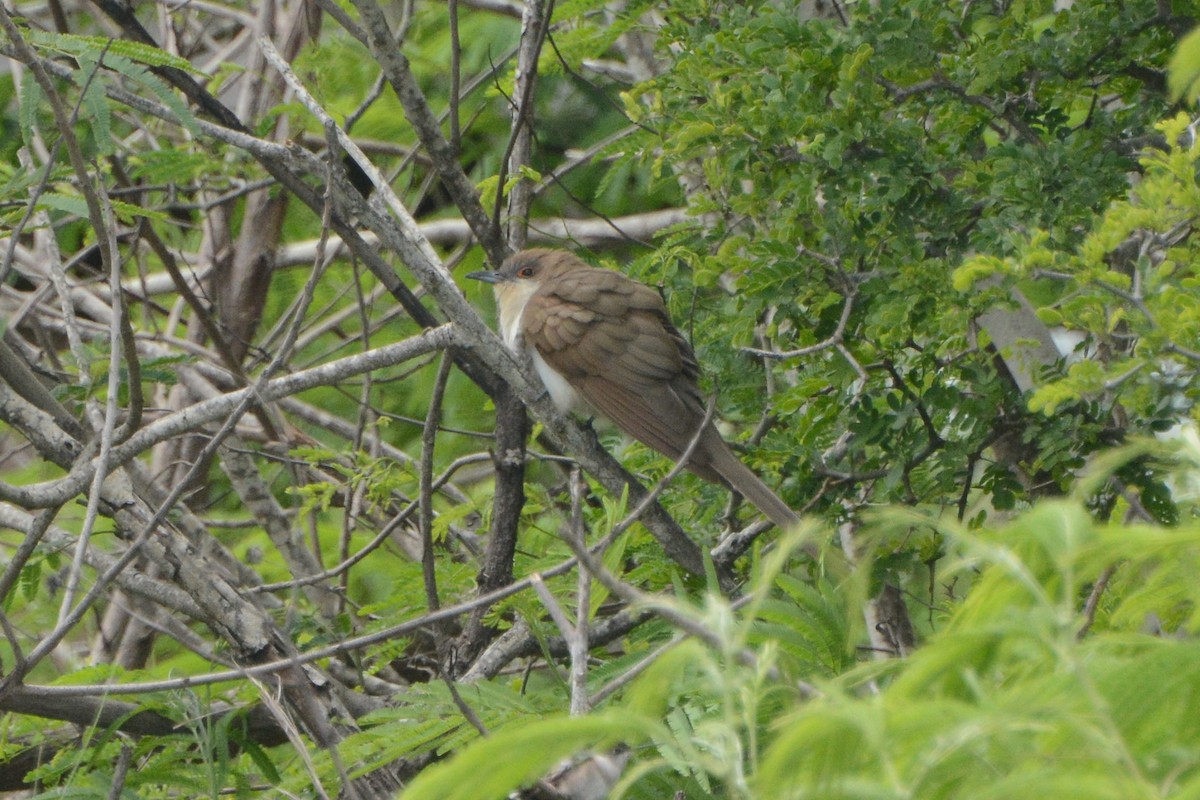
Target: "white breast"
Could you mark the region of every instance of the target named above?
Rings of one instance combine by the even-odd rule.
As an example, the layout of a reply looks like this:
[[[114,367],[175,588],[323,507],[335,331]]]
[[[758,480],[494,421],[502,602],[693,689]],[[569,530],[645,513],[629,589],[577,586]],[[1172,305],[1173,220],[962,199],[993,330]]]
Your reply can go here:
[[[498,291],[497,296],[499,311],[499,326],[502,339],[511,350],[518,351],[521,347],[528,353],[539,376],[542,380],[552,400],[560,411],[567,413],[582,406],[581,399],[575,389],[557,372],[550,366],[534,348],[524,343],[521,337],[522,319],[528,297],[537,287],[529,284],[523,296],[517,295],[504,298],[505,302],[501,300]],[[505,313],[513,308],[520,308],[516,314]],[[526,288],[522,286],[518,291]]]
[[[565,414],[582,406],[581,399],[576,391],[563,376],[552,368],[534,348],[526,347],[528,353],[539,376],[543,382],[557,408]]]

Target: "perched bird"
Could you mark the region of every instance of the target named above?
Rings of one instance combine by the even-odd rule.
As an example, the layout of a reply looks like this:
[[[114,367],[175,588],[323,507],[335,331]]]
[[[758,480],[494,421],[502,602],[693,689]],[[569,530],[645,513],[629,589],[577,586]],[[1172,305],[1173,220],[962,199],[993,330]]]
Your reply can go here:
[[[705,423],[705,404],[697,384],[699,372],[691,347],[671,322],[659,292],[616,271],[590,266],[570,252],[548,249],[529,249],[508,257],[499,270],[469,273],[468,277],[494,284],[501,336],[511,349],[524,346],[556,406],[565,413],[573,410],[596,411],[628,435],[678,462],[699,431],[697,443],[684,467],[701,477],[739,492],[775,524],[785,529],[798,523],[797,515],[733,453],[711,422]]]

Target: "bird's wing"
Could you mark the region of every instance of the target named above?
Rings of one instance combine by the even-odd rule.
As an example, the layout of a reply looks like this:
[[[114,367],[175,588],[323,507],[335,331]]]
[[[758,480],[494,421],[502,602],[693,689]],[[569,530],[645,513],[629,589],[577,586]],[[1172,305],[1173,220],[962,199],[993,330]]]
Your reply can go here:
[[[526,343],[535,348],[549,366],[562,375],[592,407],[632,437],[677,460],[683,448],[677,443],[689,441],[704,416],[703,402],[695,385],[696,364],[689,347],[669,322],[661,299],[654,290],[610,270],[577,270],[535,293],[526,305],[522,321]]]

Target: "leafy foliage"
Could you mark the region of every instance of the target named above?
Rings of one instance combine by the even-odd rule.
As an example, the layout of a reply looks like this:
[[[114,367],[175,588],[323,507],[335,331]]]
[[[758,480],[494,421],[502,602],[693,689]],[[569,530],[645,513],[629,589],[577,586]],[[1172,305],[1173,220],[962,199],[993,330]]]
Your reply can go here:
[[[1159,125],[1168,149],[1147,154],[1142,162],[1142,179],[1133,198],[1112,204],[1074,250],[1054,248],[1045,232],[1035,233],[1001,269],[1015,280],[1039,280],[1050,285],[1039,293],[1048,300],[1040,309],[1041,316],[1080,334],[1077,355],[1062,377],[1039,388],[1031,399],[1031,408],[1051,415],[1064,405],[1093,399],[1110,408],[1119,403],[1143,431],[1165,431],[1190,414],[1195,403],[1194,373],[1187,364],[1192,343],[1200,340],[1200,317],[1191,299],[1196,283],[1194,244],[1188,234],[1197,216],[1195,164],[1197,151],[1186,117],[1180,115]]]
[[[623,797],[656,797],[655,772],[679,773],[674,785],[690,797],[1006,797],[1050,790],[1063,797],[1189,796],[1200,779],[1200,752],[1193,709],[1197,683],[1196,610],[1200,605],[1195,583],[1180,579],[1200,559],[1200,530],[1193,523],[1173,528],[1100,524],[1074,499],[1044,504],[1006,524],[974,530],[912,514],[885,514],[865,534],[884,537],[891,528],[931,523],[941,529],[952,557],[942,581],[961,579],[971,585],[965,597],[938,600],[937,630],[910,659],[846,664],[843,614],[813,622],[813,588],[780,574],[778,591],[747,615],[734,614],[719,597],[694,610],[723,641],[716,650],[692,641],[669,652],[631,688],[618,713],[504,729],[477,743],[415,783],[404,797],[495,797],[519,785],[571,748],[602,744],[619,732],[633,742],[650,739],[642,769],[624,782]],[[1173,601],[1193,612],[1177,629],[1182,638],[1161,638],[1139,632],[1143,620],[1121,608],[1142,607],[1164,578],[1180,591]],[[1081,602],[1111,564],[1142,585],[1106,598],[1107,609],[1088,636],[1080,637]],[[783,657],[792,642],[815,643],[832,637],[837,668]],[[1200,445],[1194,436],[1182,452],[1185,474],[1197,469]],[[759,665],[750,669],[735,656],[750,641]],[[498,761],[508,765],[479,782],[471,777]],[[557,736],[569,743],[566,750],[549,746]]]
[[[797,379],[773,398],[777,413],[789,419],[762,445],[784,458],[793,497],[810,498],[824,487],[831,504],[859,492],[858,481],[838,479],[845,474],[881,478],[871,493],[881,501],[953,503],[976,455],[1009,430],[1029,439],[1046,421],[1028,415],[987,352],[972,343],[969,321],[999,299],[992,291],[963,295],[952,283],[953,272],[964,256],[1019,256],[1020,232],[1041,229],[1047,248],[1078,245],[1084,221],[1121,195],[1134,162],[1120,153],[1129,131],[1148,128],[1167,107],[1158,85],[1098,64],[1165,60],[1172,46],[1168,25],[1149,3],[1127,7],[1125,19],[1143,21],[1117,48],[1105,4],[1078,3],[1056,14],[1045,3],[1008,6],[882,3],[851,22],[803,20],[786,4],[749,3],[715,12],[707,3],[681,4],[665,36],[688,47],[673,69],[649,86],[661,96],[656,117],[666,157],[701,170],[706,189],[693,197],[693,210],[710,222],[700,234],[711,250],[675,274],[660,261],[675,255],[661,250],[650,269],[672,284],[694,283],[698,293],[673,293],[675,314],[700,316],[694,329],[704,360],[747,377],[746,363],[734,364],[730,346],[758,346],[762,336],[783,351],[817,346],[837,333],[841,349],[830,346],[796,360]],[[754,382],[725,376],[721,387],[736,409],[752,409],[759,399]],[[1063,466],[1097,446],[1093,438],[1080,437]],[[836,327],[847,303],[851,314],[843,332]],[[732,322],[705,324],[710,315]]]
[[[291,0],[173,8],[156,47],[121,20],[47,16],[16,27],[53,79],[45,83],[24,63],[0,84],[0,334],[0,535],[17,568],[1,574],[0,774],[28,781],[36,797],[161,797],[353,796],[493,800],[535,784],[563,760],[628,744],[633,754],[612,798],[1200,797],[1197,673],[1200,447],[1196,434],[1200,329],[1197,174],[1195,1],[938,3],[932,0],[810,4],[795,0],[559,2],[536,64],[523,63],[532,29],[498,4],[402,4],[380,51],[368,0],[300,22]],[[388,198],[349,191],[341,152],[265,61],[257,34],[268,34],[303,84],[366,151],[454,273],[485,266],[467,210],[490,214],[530,188],[530,236],[566,229],[560,244],[661,287],[672,318],[692,344],[743,459],[809,520],[802,530],[762,536],[722,489],[685,475],[664,489],[663,504],[712,559],[710,575],[684,575],[619,494],[585,478],[582,493],[535,425],[522,495],[496,476],[523,463],[493,437],[495,353],[460,348],[263,402],[265,381],[332,369],[422,331],[413,309],[451,320],[450,287],[422,284],[407,252],[354,247],[354,227],[386,244]],[[998,345],[994,315],[1019,320],[1018,340],[1070,342],[1018,379],[1019,348]],[[647,483],[667,475],[667,460],[598,426],[601,441]],[[887,641],[876,598],[884,588],[903,598],[916,642]],[[221,419],[196,417],[247,388],[255,400],[214,455]],[[536,66],[527,151],[511,134],[521,83]],[[577,517],[591,546],[614,533],[589,579],[573,559]],[[437,155],[410,107],[422,101],[447,149]],[[102,481],[82,480],[105,451],[125,453]],[[571,653],[572,624],[594,633],[586,653]],[[72,118],[60,129],[48,107],[56,94]],[[98,227],[88,210],[97,199],[111,220]],[[459,172],[480,197],[455,195]],[[461,288],[486,309],[487,287]],[[396,47],[412,83],[397,79]],[[405,228],[413,253],[430,249]],[[586,693],[587,713],[565,711]]]

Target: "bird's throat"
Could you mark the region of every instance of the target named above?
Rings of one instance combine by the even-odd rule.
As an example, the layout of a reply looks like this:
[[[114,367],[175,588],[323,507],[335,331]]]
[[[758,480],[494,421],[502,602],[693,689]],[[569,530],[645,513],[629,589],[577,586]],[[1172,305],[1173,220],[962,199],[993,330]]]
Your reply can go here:
[[[499,326],[502,338],[510,349],[516,350],[521,333],[522,318],[527,303],[538,288],[536,284],[530,282],[512,283],[496,283],[495,290]]]

